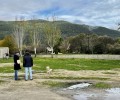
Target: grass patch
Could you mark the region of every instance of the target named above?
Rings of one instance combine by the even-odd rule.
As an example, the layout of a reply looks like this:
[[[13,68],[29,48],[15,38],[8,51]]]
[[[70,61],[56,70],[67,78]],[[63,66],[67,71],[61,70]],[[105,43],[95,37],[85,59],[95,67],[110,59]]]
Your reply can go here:
[[[6,81],[0,80],[0,84],[5,82]]]
[[[9,59],[2,59],[1,57],[0,62],[1,63],[9,63],[13,62],[13,58],[10,57]]]
[[[52,70],[57,69],[73,70],[75,71],[84,70],[109,70],[117,68],[119,69],[120,67],[120,60],[103,60],[97,59],[99,60],[95,59],[76,59],[78,58],[74,59],[76,58],[72,59],[73,58],[69,59],[65,58],[66,59],[54,58],[45,58],[35,57],[37,58],[33,58],[34,62],[33,70],[38,71],[44,71],[46,70],[46,66],[50,66],[50,68],[54,69]],[[4,67],[0,67],[0,73],[4,72],[5,73],[10,73],[14,71],[12,69],[15,67],[11,66],[9,67],[5,66]],[[0,63],[13,63],[13,58],[8,58],[10,59],[0,59]],[[21,68],[24,69],[22,66],[22,65],[21,63]],[[22,62],[22,57],[20,58],[21,60]]]
[[[72,80],[80,80],[85,79],[90,80],[88,79],[93,80],[108,80],[110,78],[106,78],[94,77],[71,77],[59,76],[49,76],[47,77],[48,76],[42,78],[51,79],[59,79]]]
[[[13,66],[9,67],[7,67],[3,66],[5,67],[0,67],[0,73],[14,73],[14,67]],[[23,72],[24,70],[24,68],[20,69],[19,71]]]
[[[37,70],[45,70],[46,66],[49,66],[53,69],[59,69],[74,70],[74,71],[81,70],[110,70],[116,68],[120,68],[120,60],[104,60],[88,59],[65,59],[49,58],[34,58],[34,62],[36,66],[34,66],[34,69]]]
[[[114,72],[103,72],[103,74],[117,74]]]
[[[92,87],[97,88],[103,89],[110,88],[111,88],[111,85],[103,82],[98,82],[100,83],[97,83],[93,85],[92,86]]]
[[[13,67],[0,67],[0,73],[13,73],[14,71]]]
[[[51,87],[59,87],[59,88],[63,87],[67,87],[67,83],[63,82],[50,81],[46,81],[42,82],[42,85],[47,85]]]

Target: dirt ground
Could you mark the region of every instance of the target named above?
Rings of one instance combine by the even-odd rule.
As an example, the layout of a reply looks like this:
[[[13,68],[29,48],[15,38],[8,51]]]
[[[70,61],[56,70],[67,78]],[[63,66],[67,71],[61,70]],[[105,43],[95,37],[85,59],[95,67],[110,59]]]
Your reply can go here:
[[[11,80],[9,79],[8,81],[3,84],[2,82],[0,85],[0,100],[69,100],[68,98],[64,97],[61,96],[51,91],[50,88],[49,88],[45,86],[43,86],[40,84],[38,83],[42,80],[38,79],[35,79],[31,81],[32,80],[25,81],[22,79],[17,81]]]
[[[120,87],[120,83],[119,85],[120,79],[120,69],[109,70],[105,71],[106,70],[98,71],[87,70],[75,71],[71,71],[59,69],[60,70],[55,70],[49,75],[46,73],[38,72],[34,72],[33,75],[33,80],[24,81],[24,73],[19,72],[20,80],[16,81],[15,82],[13,78],[14,74],[12,73],[0,73],[0,80],[6,81],[0,83],[0,100],[73,100],[73,98],[72,98],[66,94],[67,95],[61,95],[65,93],[60,93],[59,95],[59,92],[52,91],[50,87],[42,84],[42,82],[50,80],[53,81],[62,81],[66,82],[77,81],[81,81],[79,82],[85,81],[94,83],[95,82],[99,82],[104,81],[109,83],[113,85],[113,86],[117,86]],[[48,77],[51,76],[55,76],[72,77],[83,77],[90,78],[91,76],[91,79],[76,80],[72,80],[54,79],[44,79],[44,77]],[[92,79],[93,77],[108,78],[110,78],[107,80],[98,80]]]

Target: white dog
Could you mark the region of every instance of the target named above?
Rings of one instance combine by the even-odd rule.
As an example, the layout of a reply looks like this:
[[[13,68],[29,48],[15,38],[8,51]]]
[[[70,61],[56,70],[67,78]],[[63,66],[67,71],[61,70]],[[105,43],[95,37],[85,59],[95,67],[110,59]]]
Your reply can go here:
[[[51,70],[49,66],[46,66],[46,71],[49,75],[52,71],[52,68]]]

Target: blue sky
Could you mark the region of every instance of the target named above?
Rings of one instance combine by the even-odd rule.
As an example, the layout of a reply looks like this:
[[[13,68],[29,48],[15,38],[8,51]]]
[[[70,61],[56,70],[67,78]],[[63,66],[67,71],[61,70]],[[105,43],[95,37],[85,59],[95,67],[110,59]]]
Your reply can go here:
[[[73,23],[84,24],[95,26],[102,26],[110,28],[117,29],[117,25],[119,21],[120,23],[120,0],[0,0],[0,20],[15,20],[16,15],[17,17],[24,16],[26,20],[27,19],[32,19],[34,15],[34,17],[40,19],[46,19],[54,14],[57,18],[57,20],[63,20],[68,21]]]

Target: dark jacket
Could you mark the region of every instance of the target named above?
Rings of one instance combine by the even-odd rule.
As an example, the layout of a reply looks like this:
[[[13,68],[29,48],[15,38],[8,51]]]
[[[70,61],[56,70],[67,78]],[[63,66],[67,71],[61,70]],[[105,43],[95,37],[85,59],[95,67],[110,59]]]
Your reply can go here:
[[[14,70],[18,70],[21,69],[20,64],[17,63],[17,60],[19,60],[19,56],[15,54],[13,60],[14,58]]]
[[[32,67],[33,65],[33,60],[30,54],[28,53],[26,53],[23,58],[23,67]]]

